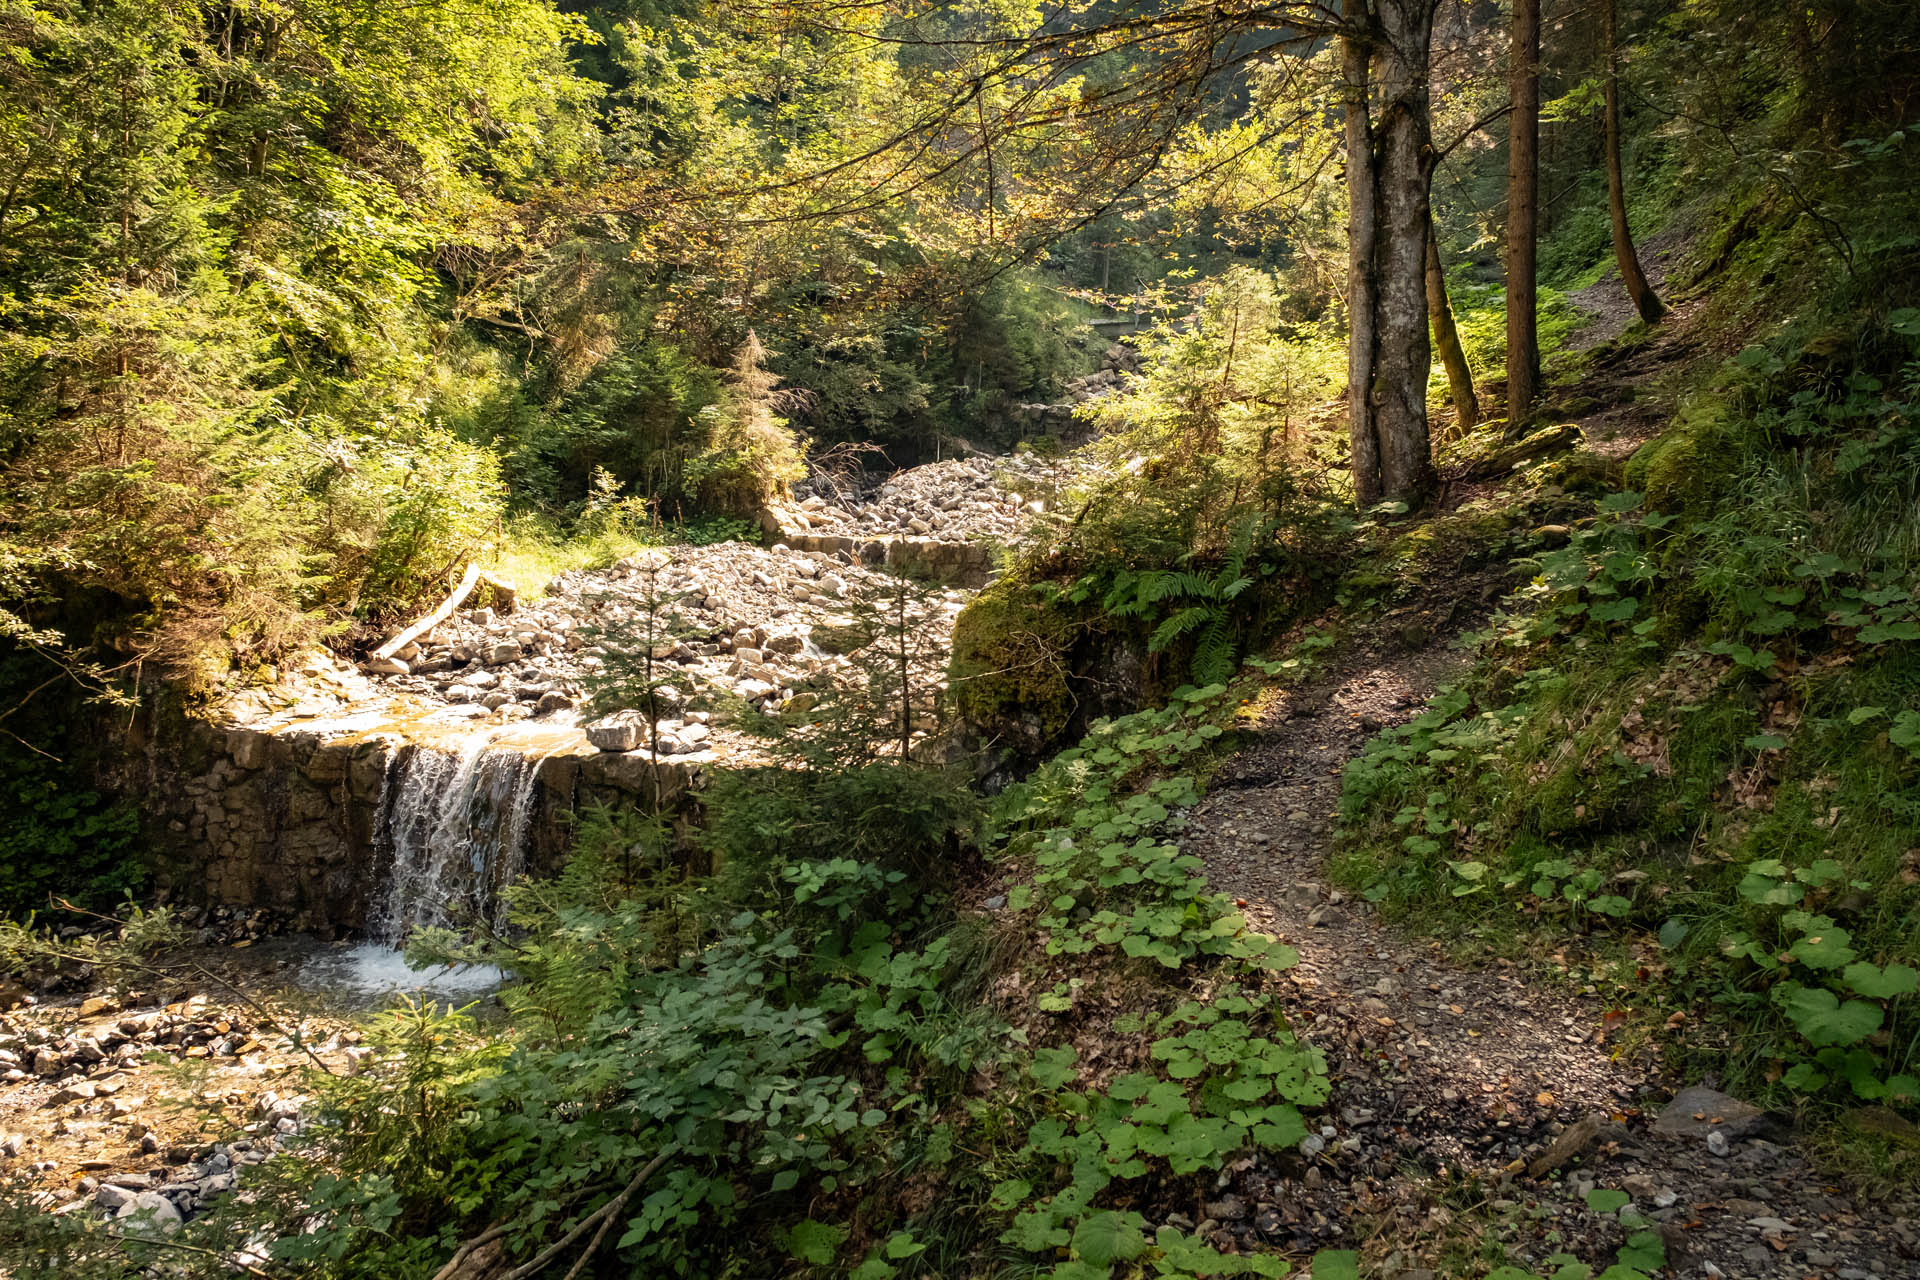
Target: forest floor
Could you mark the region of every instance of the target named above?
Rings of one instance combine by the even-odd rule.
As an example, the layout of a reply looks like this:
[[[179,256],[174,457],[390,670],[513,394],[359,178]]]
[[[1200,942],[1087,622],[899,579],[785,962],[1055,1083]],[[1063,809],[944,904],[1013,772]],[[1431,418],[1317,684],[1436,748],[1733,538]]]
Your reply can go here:
[[[1462,661],[1443,647],[1396,653],[1362,643],[1312,683],[1280,694],[1192,814],[1186,846],[1204,857],[1214,886],[1242,901],[1250,923],[1300,951],[1286,1004],[1295,1029],[1326,1053],[1335,1082],[1315,1155],[1256,1158],[1207,1212],[1247,1243],[1306,1249],[1340,1243],[1364,1248],[1409,1280],[1506,1257],[1536,1265],[1561,1252],[1604,1268],[1639,1229],[1656,1230],[1676,1274],[1737,1280],[1813,1276],[1888,1280],[1920,1274],[1920,1227],[1913,1204],[1869,1204],[1828,1182],[1795,1143],[1791,1122],[1710,1091],[1682,1091],[1649,1043],[1622,1035],[1628,1018],[1553,976],[1551,964],[1459,963],[1436,942],[1407,936],[1328,883],[1341,769],[1380,728],[1412,718]],[[1617,1198],[1591,1192],[1623,1191],[1650,1228],[1623,1225]]]
[[[1652,1271],[1659,1254],[1676,1275],[1746,1280],[1885,1280],[1920,1275],[1920,1208],[1906,1200],[1870,1202],[1829,1178],[1800,1143],[1792,1121],[1674,1077],[1634,1016],[1569,978],[1566,955],[1464,962],[1432,940],[1407,935],[1331,884],[1342,769],[1380,729],[1411,719],[1467,662],[1448,642],[1494,596],[1505,566],[1473,574],[1433,574],[1418,600],[1347,640],[1312,681],[1274,693],[1244,747],[1224,765],[1191,817],[1184,845],[1204,858],[1214,887],[1238,900],[1252,925],[1299,950],[1286,1005],[1295,1030],[1325,1052],[1335,1083],[1312,1154],[1263,1155],[1240,1164],[1205,1213],[1248,1248],[1360,1247],[1397,1280],[1470,1273],[1507,1260],[1545,1270],[1553,1255],[1570,1255],[1601,1270],[1620,1256]],[[1621,459],[1668,422],[1689,355],[1702,347],[1685,301],[1658,329],[1621,339],[1631,318],[1603,312],[1583,338],[1602,343],[1578,384],[1562,392],[1593,453]]]

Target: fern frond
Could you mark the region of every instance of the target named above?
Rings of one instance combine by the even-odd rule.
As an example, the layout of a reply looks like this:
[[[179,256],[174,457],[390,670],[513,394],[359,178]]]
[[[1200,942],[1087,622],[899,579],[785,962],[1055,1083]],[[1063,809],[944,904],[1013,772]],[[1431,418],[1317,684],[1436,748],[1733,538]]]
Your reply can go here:
[[[1192,671],[1195,682],[1203,686],[1227,682],[1233,674],[1233,645],[1231,635],[1222,617],[1215,617],[1202,632],[1197,641],[1192,664]]]
[[[1177,596],[1204,600],[1213,597],[1212,584],[1206,577],[1191,571],[1170,571],[1167,576],[1169,580],[1163,587],[1161,599]]]
[[[1190,606],[1176,612],[1160,623],[1149,639],[1149,650],[1155,652],[1160,651],[1187,632],[1210,622],[1218,625],[1211,609],[1203,606]]]

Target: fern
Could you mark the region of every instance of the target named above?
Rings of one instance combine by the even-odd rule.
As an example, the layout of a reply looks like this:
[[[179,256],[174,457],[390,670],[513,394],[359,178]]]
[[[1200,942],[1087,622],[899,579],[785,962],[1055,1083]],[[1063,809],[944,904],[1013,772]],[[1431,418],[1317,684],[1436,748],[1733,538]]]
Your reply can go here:
[[[1202,685],[1225,680],[1233,671],[1235,652],[1231,606],[1256,580],[1245,571],[1260,527],[1256,519],[1241,522],[1218,570],[1209,576],[1190,568],[1133,570],[1117,569],[1102,598],[1103,609],[1113,617],[1150,617],[1163,613],[1161,606],[1174,606],[1150,632],[1149,652],[1161,652],[1185,636],[1195,635],[1192,677]],[[1091,594],[1089,586],[1083,586],[1082,595]]]
[[[1214,619],[1202,632],[1196,644],[1192,667],[1194,682],[1203,686],[1226,682],[1232,676],[1234,668],[1234,648],[1230,632],[1223,617]]]
[[[1161,651],[1179,637],[1196,628],[1204,625],[1210,629],[1220,624],[1215,610],[1203,605],[1195,605],[1184,608],[1162,621],[1149,638],[1149,650],[1153,652]]]

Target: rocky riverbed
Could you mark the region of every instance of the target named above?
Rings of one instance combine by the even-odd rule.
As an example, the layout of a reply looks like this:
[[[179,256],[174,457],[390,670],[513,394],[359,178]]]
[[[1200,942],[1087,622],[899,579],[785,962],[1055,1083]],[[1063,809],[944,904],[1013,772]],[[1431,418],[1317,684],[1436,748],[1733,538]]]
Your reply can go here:
[[[901,471],[874,483],[836,482],[822,475],[801,486],[799,499],[775,511],[782,532],[825,534],[861,539],[922,538],[948,542],[989,542],[1010,547],[1028,539],[1045,526],[1068,492],[1097,473],[1094,464],[1082,454],[1051,458],[1023,452],[1005,457],[980,456],[939,462]]]
[[[41,1001],[15,988],[0,1016],[0,1171],[25,1183],[37,1202],[56,1214],[86,1213],[124,1221],[127,1231],[168,1231],[205,1209],[297,1136],[305,1120],[299,1068],[317,1062],[340,1074],[361,1070],[370,1053],[346,1021],[285,1006],[265,996],[238,997],[234,989],[214,981],[192,987],[173,984]],[[223,967],[213,948],[206,948],[208,975]],[[270,970],[284,960],[243,966],[251,971]],[[250,945],[241,936],[224,950]]]
[[[641,702],[647,679],[638,669],[647,650],[654,656],[653,697],[665,713],[660,721],[660,754],[716,756],[747,749],[752,740],[728,727],[728,712],[746,706],[769,715],[806,715],[828,697],[867,690],[875,665],[894,663],[904,648],[923,708],[942,684],[952,625],[968,594],[955,588],[917,587],[827,553],[729,543],[643,552],[606,570],[567,572],[549,586],[545,595],[505,613],[487,607],[460,612],[388,662],[370,665],[370,692],[398,695],[480,723],[545,718],[561,725],[585,721],[588,739],[603,751],[643,749],[653,736],[638,710],[610,708],[607,701]],[[586,709],[598,693],[604,715],[596,720]],[[916,728],[923,735],[937,728],[929,719]]]

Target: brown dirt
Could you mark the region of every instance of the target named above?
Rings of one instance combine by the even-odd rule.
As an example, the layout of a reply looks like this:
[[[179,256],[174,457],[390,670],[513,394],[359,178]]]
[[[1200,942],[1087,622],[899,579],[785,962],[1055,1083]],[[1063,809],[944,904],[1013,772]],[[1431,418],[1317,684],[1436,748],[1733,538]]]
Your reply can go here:
[[[1237,1171],[1231,1191],[1208,1207],[1228,1235],[1251,1247],[1367,1246],[1391,1277],[1444,1265],[1447,1249],[1478,1251],[1477,1235],[1495,1234],[1517,1263],[1539,1263],[1563,1249],[1604,1268],[1630,1232],[1614,1217],[1586,1206],[1588,1189],[1624,1189],[1664,1238],[1676,1274],[1750,1280],[1829,1276],[1845,1280],[1920,1276],[1920,1237],[1911,1205],[1870,1205],[1824,1182],[1776,1118],[1716,1155],[1700,1133],[1675,1136],[1653,1132],[1652,1119],[1681,1083],[1663,1071],[1649,1046],[1620,1044],[1609,1008],[1527,966],[1456,964],[1431,942],[1407,937],[1329,884],[1324,865],[1333,839],[1341,769],[1380,728],[1409,719],[1464,662],[1458,654],[1430,648],[1397,655],[1364,646],[1310,685],[1279,694],[1247,747],[1229,762],[1193,814],[1185,845],[1203,856],[1214,885],[1242,900],[1251,923],[1300,951],[1287,1004],[1296,1029],[1326,1052],[1335,1081],[1315,1154],[1257,1158]],[[1537,1164],[1556,1143],[1578,1149],[1551,1171]]]

